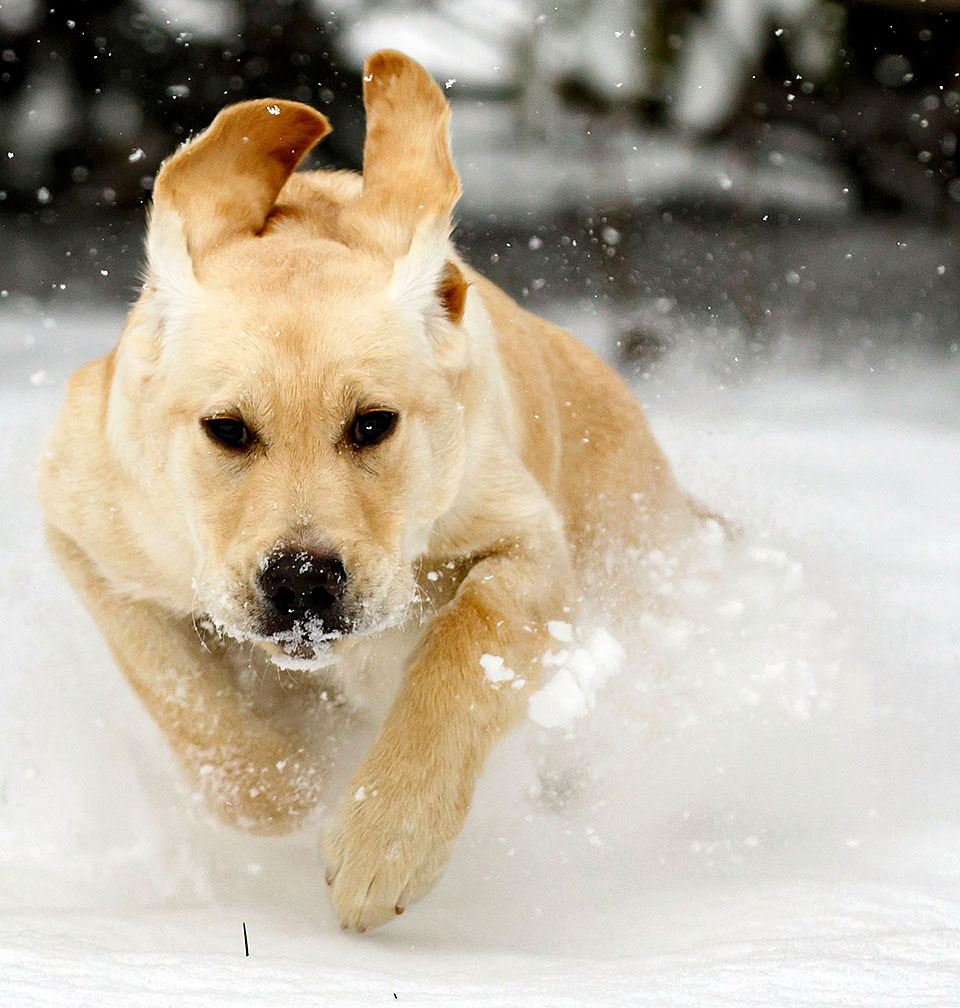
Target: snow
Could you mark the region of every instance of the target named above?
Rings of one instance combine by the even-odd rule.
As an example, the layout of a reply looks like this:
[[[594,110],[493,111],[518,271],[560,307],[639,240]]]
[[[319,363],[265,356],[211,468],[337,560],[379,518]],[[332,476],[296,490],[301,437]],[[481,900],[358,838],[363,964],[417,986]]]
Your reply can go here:
[[[484,678],[497,689],[504,683],[509,682],[515,678],[514,672],[506,667],[503,657],[485,653],[481,655],[479,663],[484,673]]]
[[[542,727],[547,729],[556,728],[571,727],[574,721],[587,713],[586,701],[573,673],[568,668],[560,668],[545,685],[530,698],[528,710],[530,719]]]
[[[626,653],[619,643],[604,627],[597,627],[590,634],[585,645],[557,651],[550,650],[543,656],[542,663],[545,677],[553,668],[558,668],[541,689],[531,696],[529,704],[529,718],[543,728],[562,728],[570,730],[577,719],[584,716],[595,707],[598,694],[612,675],[619,671],[626,658]],[[554,620],[547,623],[548,632],[555,640],[571,644],[584,635],[583,631],[563,621]]]
[[[719,141],[706,147],[687,136],[643,131],[613,123],[599,125],[577,141],[568,130],[556,130],[563,146],[541,141],[528,132],[517,134],[515,109],[507,102],[457,100],[453,97],[452,150],[464,186],[463,211],[478,218],[490,214],[549,218],[556,207],[599,206],[608,211],[630,207],[646,201],[668,203],[701,197],[706,189],[728,193],[737,206],[763,212],[786,209],[795,212],[837,215],[849,208],[848,180],[836,168],[778,152],[776,158],[759,162],[755,153],[732,141]]]
[[[359,67],[369,54],[381,48],[397,48],[419,62],[438,80],[468,77],[473,84],[493,88],[503,88],[515,83],[519,68],[509,45],[505,44],[504,34],[513,26],[510,22],[500,23],[498,18],[486,19],[482,32],[472,22],[469,11],[395,10],[381,9],[348,25],[337,42],[349,63]]]
[[[547,630],[550,636],[556,640],[563,643],[569,643],[573,641],[573,630],[571,624],[560,620],[551,620],[547,622]]]
[[[238,34],[241,24],[237,6],[227,0],[158,0],[141,0],[141,5],[152,22],[165,28],[171,35],[212,42],[226,42]]]
[[[28,30],[34,25],[39,18],[41,6],[38,0],[6,0],[0,7],[0,26],[11,32],[20,32]]]
[[[894,355],[870,368],[856,358],[819,370],[798,363],[789,350],[733,378],[682,352],[637,387],[659,438],[684,483],[741,529],[733,541],[708,531],[680,569],[670,556],[650,556],[647,571],[663,605],[638,619],[636,639],[613,641],[575,624],[556,652],[582,649],[598,668],[623,663],[573,725],[549,731],[532,722],[495,751],[446,875],[434,892],[391,925],[362,937],[342,935],[328,906],[316,845],[317,823],[292,838],[256,839],[210,824],[179,779],[167,746],[113,666],[99,634],[46,555],[33,487],[36,459],[72,369],[114,342],[120,317],[109,312],[50,312],[10,298],[0,308],[0,546],[4,561],[0,642],[0,1005],[368,1005],[376,1000],[423,1005],[609,1004],[719,1006],[952,1005],[960,989],[960,660],[955,600],[960,579],[958,361]],[[568,654],[569,679],[586,695]]]

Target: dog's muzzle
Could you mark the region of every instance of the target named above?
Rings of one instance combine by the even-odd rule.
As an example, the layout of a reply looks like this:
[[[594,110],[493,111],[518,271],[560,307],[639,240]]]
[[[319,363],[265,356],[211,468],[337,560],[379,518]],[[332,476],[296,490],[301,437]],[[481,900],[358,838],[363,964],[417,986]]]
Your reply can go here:
[[[322,640],[341,636],[351,630],[351,622],[345,610],[347,576],[342,562],[337,556],[301,550],[291,551],[275,551],[267,557],[259,576],[259,586],[262,597],[262,632],[282,645],[284,649],[299,652],[307,651]]]

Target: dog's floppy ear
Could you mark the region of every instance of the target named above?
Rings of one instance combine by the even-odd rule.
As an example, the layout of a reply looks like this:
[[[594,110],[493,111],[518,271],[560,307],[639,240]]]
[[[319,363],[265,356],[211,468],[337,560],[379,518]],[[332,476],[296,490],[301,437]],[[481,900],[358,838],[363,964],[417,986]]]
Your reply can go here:
[[[386,49],[370,55],[363,68],[363,94],[366,116],[362,194],[355,207],[355,220],[370,243],[378,244],[396,263],[390,293],[406,308],[422,307],[428,313],[437,305],[449,321],[459,322],[463,312],[467,285],[457,266],[450,260],[448,246],[452,212],[460,194],[460,182],[451,158],[449,138],[450,109],[443,92],[423,67],[402,53]]]
[[[390,220],[398,228],[403,246],[395,251],[406,252],[420,223],[434,217],[448,228],[450,215],[460,195],[460,183],[452,162],[449,145],[449,106],[439,86],[418,63],[397,51],[383,50],[370,55],[363,66],[363,96],[366,113],[366,137],[363,156],[363,184],[361,205],[365,213]]]
[[[159,290],[167,279],[179,288],[195,277],[197,266],[207,252],[237,237],[260,233],[283,185],[310,148],[331,130],[325,116],[303,103],[265,98],[235,104],[222,110],[204,132],[181,148],[162,165],[155,184],[147,243],[148,281]]]

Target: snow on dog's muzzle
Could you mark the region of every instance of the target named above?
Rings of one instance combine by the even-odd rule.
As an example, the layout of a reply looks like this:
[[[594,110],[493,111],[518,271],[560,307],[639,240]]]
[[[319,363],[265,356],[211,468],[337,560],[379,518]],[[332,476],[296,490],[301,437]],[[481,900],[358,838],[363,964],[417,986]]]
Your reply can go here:
[[[340,637],[352,630],[352,621],[347,614],[345,604],[347,577],[342,561],[334,555],[303,550],[278,550],[266,557],[258,578],[261,597],[261,632],[289,653],[305,657],[321,642]]]

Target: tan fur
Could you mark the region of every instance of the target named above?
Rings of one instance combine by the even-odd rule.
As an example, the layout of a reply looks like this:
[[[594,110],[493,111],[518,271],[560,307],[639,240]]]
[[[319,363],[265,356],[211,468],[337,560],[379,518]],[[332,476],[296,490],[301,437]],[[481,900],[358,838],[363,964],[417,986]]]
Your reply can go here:
[[[329,753],[306,740],[350,731],[349,704],[335,711],[320,686],[336,680],[346,696],[380,694],[389,706],[378,735],[344,791],[324,848],[334,907],[344,925],[361,930],[384,922],[433,887],[464,821],[478,775],[493,744],[523,716],[547,642],[546,621],[570,616],[584,591],[616,598],[618,560],[666,543],[695,520],[633,398],[617,376],[568,334],[526,312],[461,261],[447,239],[459,185],[447,148],[447,102],[423,69],[397,52],[371,56],[364,70],[368,130],[363,174],[291,171],[328,126],[318,113],[291,102],[253,101],[223,110],[209,131],[176,153],[160,171],[151,219],[146,284],[114,351],[76,372],[41,467],[41,490],[52,550],[99,625],[124,672],[219,815],[248,829],[276,833],[296,827],[323,798]],[[242,687],[243,671],[285,661],[279,645],[254,633],[255,579],[264,557],[277,544],[339,553],[365,616],[356,633],[337,641],[283,701],[262,711]],[[343,448],[343,432],[357,408],[388,408],[400,414],[396,432],[363,459]],[[241,458],[210,441],[200,419],[239,411],[263,441]],[[493,689],[479,666],[483,653],[499,655],[527,681],[523,689]],[[453,566],[446,595],[421,612],[413,601],[429,587],[421,574]],[[384,640],[395,640],[390,653],[410,655],[400,668],[383,663]]]

